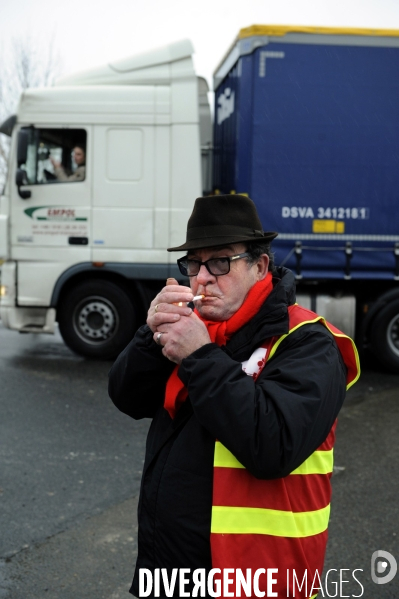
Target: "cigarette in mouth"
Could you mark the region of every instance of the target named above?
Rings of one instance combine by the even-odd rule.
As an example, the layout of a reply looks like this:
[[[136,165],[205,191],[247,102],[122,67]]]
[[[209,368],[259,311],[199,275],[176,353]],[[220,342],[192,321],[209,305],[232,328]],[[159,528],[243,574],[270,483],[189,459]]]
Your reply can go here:
[[[194,296],[192,300],[190,301],[194,301],[199,300],[204,298],[206,296],[203,294],[199,294],[201,295]],[[182,307],[184,303],[187,305],[188,303],[192,303],[191,302],[180,302],[176,304],[177,306]]]

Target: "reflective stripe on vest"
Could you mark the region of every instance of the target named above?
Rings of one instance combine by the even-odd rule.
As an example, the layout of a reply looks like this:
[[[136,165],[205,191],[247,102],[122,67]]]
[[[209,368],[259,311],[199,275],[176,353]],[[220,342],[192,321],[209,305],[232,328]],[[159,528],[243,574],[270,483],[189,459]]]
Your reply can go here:
[[[215,506],[212,511],[212,521],[211,532],[222,534],[230,533],[235,534],[249,534],[268,535],[288,537],[304,537],[318,534],[327,530],[330,510],[330,504],[321,509],[308,512],[293,512],[289,511],[254,508]]]
[[[333,469],[333,449],[325,451],[317,450],[297,468],[289,475],[302,474],[325,474],[332,473]],[[215,444],[214,467],[244,468],[244,467],[227,448],[217,441]]]
[[[311,311],[296,304],[288,307],[289,320],[290,324],[288,333],[279,337],[270,350],[267,359],[271,359],[277,350],[282,341],[290,334],[305,324],[310,324],[320,322],[332,333],[343,358],[346,366],[348,370],[347,375],[347,390],[358,380],[360,373],[360,364],[357,349],[352,339],[343,333],[323,317],[318,315]]]
[[[333,469],[333,448],[335,437],[335,422],[328,436],[321,446],[287,477],[271,480],[260,480],[251,475],[229,450],[217,440],[215,444],[213,501],[211,527],[212,567],[241,569],[262,567],[277,568],[282,572],[295,568],[297,574],[302,576],[305,570],[312,579],[317,569],[322,574],[327,537],[331,493],[330,480]],[[356,348],[352,340],[320,316],[295,304],[289,307],[289,332],[277,338],[270,339],[253,353],[249,359],[243,363],[243,370],[256,381],[268,360],[272,358],[286,337],[302,325],[320,322],[332,333],[348,370],[347,377],[347,388],[354,384],[360,375],[359,362]],[[293,589],[287,589],[285,575],[273,589],[283,596],[294,596],[306,599],[310,596],[304,590],[293,595]]]

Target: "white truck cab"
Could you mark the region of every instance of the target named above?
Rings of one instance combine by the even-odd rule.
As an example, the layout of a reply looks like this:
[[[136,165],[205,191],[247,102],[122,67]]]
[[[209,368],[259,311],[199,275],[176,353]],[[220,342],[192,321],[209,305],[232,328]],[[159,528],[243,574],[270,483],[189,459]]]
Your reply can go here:
[[[0,129],[12,136],[8,175],[0,206],[0,258],[5,261],[2,267],[0,314],[5,327],[23,332],[54,333],[56,320],[66,344],[80,354],[93,357],[112,358],[130,341],[138,324],[144,317],[146,305],[167,277],[177,275],[176,256],[168,254],[164,248],[182,243],[194,199],[209,190],[212,129],[206,81],[196,76],[192,60],[193,48],[190,41],[183,41],[147,53],[61,79],[51,88],[27,89],[21,97],[16,117],[7,120]],[[84,153],[83,164],[73,164],[76,146]]]

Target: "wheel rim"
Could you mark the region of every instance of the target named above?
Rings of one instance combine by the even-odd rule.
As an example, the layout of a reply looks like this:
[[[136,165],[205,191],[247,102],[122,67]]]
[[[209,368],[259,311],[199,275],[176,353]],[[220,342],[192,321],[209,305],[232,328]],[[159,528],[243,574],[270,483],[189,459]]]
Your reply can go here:
[[[388,344],[391,350],[395,355],[399,357],[399,313],[392,318],[387,328],[387,338]]]
[[[114,337],[119,327],[119,316],[117,310],[112,302],[100,296],[92,296],[86,298],[79,303],[76,307],[73,314],[73,326],[76,334],[86,343],[94,345],[104,344]]]

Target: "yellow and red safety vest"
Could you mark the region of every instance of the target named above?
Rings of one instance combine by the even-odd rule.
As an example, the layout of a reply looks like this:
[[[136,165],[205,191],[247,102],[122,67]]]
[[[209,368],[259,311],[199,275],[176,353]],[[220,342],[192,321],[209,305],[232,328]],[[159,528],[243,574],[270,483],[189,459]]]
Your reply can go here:
[[[298,579],[302,582],[305,570],[311,585],[317,570],[321,578],[326,548],[331,494],[330,478],[333,470],[333,448],[335,437],[336,421],[326,439],[316,451],[288,476],[272,480],[260,480],[251,475],[219,440],[215,443],[213,498],[211,525],[212,568],[240,568],[245,575],[247,568],[251,568],[253,574],[259,568],[278,568],[279,574],[273,589],[280,597],[293,596],[302,599],[309,599],[304,588],[293,595],[292,582],[294,568]],[[242,368],[256,380],[267,361],[272,358],[280,344],[286,337],[301,326],[319,321],[324,324],[333,335],[347,368],[347,388],[354,384],[360,375],[359,359],[354,342],[322,317],[296,304],[289,307],[289,332],[285,335],[271,339],[253,354],[257,368],[251,371],[251,358]],[[259,578],[259,589],[266,592],[266,576]],[[287,569],[290,581],[287,586]]]

